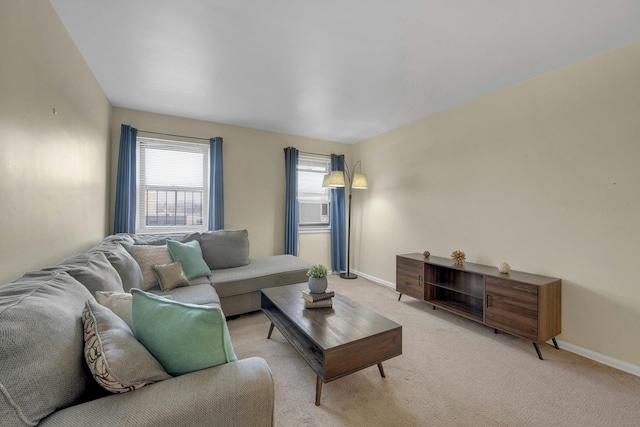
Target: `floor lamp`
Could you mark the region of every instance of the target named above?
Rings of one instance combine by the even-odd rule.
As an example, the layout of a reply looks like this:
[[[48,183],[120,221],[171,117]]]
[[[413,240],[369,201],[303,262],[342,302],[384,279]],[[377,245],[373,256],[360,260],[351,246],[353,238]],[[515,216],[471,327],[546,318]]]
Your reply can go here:
[[[358,276],[350,272],[350,243],[351,221],[351,214],[352,192],[353,189],[367,189],[368,187],[367,179],[365,174],[361,173],[361,162],[357,161],[350,170],[345,163],[345,171],[332,171],[330,174],[326,175],[323,181],[323,186],[335,188],[340,187],[348,188],[349,193],[348,196],[349,203],[348,210],[348,226],[347,249],[347,271],[340,273],[340,277],[344,279],[356,279]],[[356,168],[359,168],[360,172],[356,173]]]

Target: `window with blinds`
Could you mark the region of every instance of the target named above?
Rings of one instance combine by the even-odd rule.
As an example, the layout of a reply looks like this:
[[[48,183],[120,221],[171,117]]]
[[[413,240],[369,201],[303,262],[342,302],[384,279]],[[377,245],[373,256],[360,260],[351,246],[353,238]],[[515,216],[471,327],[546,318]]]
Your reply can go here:
[[[194,231],[203,231],[208,228],[209,188],[209,144],[203,144],[161,140],[146,138],[137,138],[137,173],[138,190],[137,194],[138,210],[136,232],[143,233]]]
[[[324,175],[330,173],[330,161],[328,158],[314,157],[310,157],[299,155],[297,170],[298,180],[298,192],[297,194],[299,206],[299,231],[303,232],[322,231],[326,231],[330,229],[330,196],[329,189],[321,187]]]

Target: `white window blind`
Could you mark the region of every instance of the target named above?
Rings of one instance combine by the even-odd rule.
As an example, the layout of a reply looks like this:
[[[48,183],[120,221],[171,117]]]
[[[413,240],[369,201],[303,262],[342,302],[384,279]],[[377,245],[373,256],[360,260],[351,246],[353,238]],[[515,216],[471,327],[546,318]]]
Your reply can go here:
[[[322,187],[323,176],[330,172],[330,162],[328,158],[318,157],[307,157],[301,155],[298,160],[297,175],[298,173],[298,192],[297,194],[299,206],[299,231],[324,230],[328,230],[330,226],[330,196],[329,189]]]
[[[144,138],[138,138],[137,174],[138,190],[137,194],[138,210],[136,231],[142,233],[193,231],[205,231],[208,225],[209,191],[209,145]]]

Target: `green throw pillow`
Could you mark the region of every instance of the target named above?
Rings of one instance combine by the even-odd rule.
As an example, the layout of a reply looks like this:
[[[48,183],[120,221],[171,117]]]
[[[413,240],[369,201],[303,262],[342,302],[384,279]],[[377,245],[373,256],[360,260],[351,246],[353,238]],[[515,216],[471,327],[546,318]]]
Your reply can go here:
[[[204,369],[237,360],[231,341],[223,312],[219,307],[191,304],[168,300],[156,295],[132,288],[132,319],[138,339],[171,375],[180,375]]]
[[[194,240],[184,243],[167,239],[167,246],[170,254],[174,262],[180,260],[187,279],[191,280],[200,277],[209,275],[211,272],[202,255],[202,251],[199,242]]]

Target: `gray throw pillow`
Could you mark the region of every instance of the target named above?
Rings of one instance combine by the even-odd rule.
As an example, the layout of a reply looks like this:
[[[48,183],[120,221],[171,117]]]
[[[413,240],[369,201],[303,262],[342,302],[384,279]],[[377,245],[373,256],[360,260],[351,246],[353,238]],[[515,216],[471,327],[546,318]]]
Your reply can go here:
[[[139,265],[129,252],[120,244],[116,244],[114,248],[108,251],[104,251],[109,261],[119,274],[121,278],[124,290],[127,292],[132,288],[142,288],[144,281],[142,273]]]
[[[124,290],[121,278],[117,271],[111,264],[106,257],[104,253],[100,252],[95,252],[82,264],[76,266],[72,266],[68,268],[67,272],[86,287],[94,296],[96,291],[104,291],[123,292]]]
[[[141,388],[148,384],[171,378],[158,362],[134,336],[132,332],[125,322],[110,310],[94,301],[88,299],[82,314],[84,334],[84,352],[85,360],[96,381],[105,389],[114,393],[122,393]]]
[[[200,236],[200,245],[202,250],[203,258],[211,270],[238,267],[250,264],[249,255],[249,243],[247,230],[217,230],[219,231],[203,232]]]

